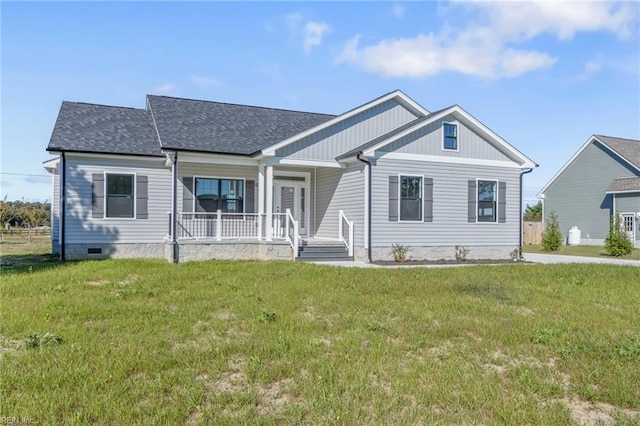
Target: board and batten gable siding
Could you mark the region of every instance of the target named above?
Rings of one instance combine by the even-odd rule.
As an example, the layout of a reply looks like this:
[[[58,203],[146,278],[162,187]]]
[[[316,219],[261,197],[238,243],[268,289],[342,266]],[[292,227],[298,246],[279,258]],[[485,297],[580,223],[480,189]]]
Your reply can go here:
[[[339,224],[339,211],[343,210],[348,220],[352,221],[354,225],[354,232],[355,246],[363,247],[364,243],[364,170],[363,164],[354,164],[345,169],[337,169],[317,168],[317,200],[316,217],[318,225],[315,232],[315,237],[334,239],[338,238]]]
[[[407,123],[418,117],[395,100],[390,100],[366,110],[355,116],[306,137],[301,140],[277,150],[275,156],[299,159],[324,160],[332,160],[337,156],[359,146]]]
[[[171,209],[171,170],[164,165],[164,159],[153,159],[125,157],[121,159],[110,157],[102,157],[97,154],[95,158],[83,157],[76,157],[66,154],[66,203],[65,240],[67,244],[80,243],[162,243],[168,232],[168,213]],[[148,214],[146,219],[128,218],[94,218],[92,212],[92,178],[94,174],[106,173],[131,174],[147,177],[147,191],[148,195],[147,208]]]
[[[614,178],[638,177],[638,173],[599,143],[595,142],[588,145],[580,154],[545,191],[544,198],[544,212],[546,217],[553,210],[558,216],[560,230],[564,236],[568,237],[568,230],[573,226],[577,226],[581,231],[581,238],[604,240],[608,234],[610,217],[613,207],[613,196],[605,193]],[[620,210],[619,204],[615,209]]]
[[[520,237],[519,178],[521,169],[504,167],[465,165],[446,163],[386,159],[382,156],[373,168],[372,185],[372,246],[390,247],[395,243],[411,246],[431,246],[435,247],[459,245],[464,246],[518,246]],[[406,222],[389,220],[389,176],[400,175],[432,177],[433,218],[431,222]],[[469,179],[495,180],[506,183],[506,223],[470,223],[468,216],[469,201],[468,196]]]
[[[380,149],[381,152],[390,152],[410,154],[432,155],[490,160],[511,161],[510,158],[493,146],[484,138],[467,127],[452,116],[448,115],[442,119],[436,121]],[[457,125],[457,133],[458,151],[448,150],[443,150],[443,123],[451,123]]]
[[[193,177],[241,179],[254,182],[254,201],[255,207],[254,211],[257,211],[258,193],[257,185],[258,179],[258,168],[253,166],[226,165],[224,164],[208,164],[185,162],[178,162],[178,173],[177,204],[178,212],[193,212],[193,206],[187,211],[182,200],[189,200],[193,201],[193,195],[185,195],[185,178],[191,181],[186,185],[193,191]]]

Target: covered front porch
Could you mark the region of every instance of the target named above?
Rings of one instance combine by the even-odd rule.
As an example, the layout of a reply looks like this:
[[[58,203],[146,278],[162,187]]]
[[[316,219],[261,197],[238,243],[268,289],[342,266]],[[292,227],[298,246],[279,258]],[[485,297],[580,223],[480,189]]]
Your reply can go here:
[[[353,256],[354,242],[354,224],[342,210],[334,212],[318,207],[317,182],[318,168],[302,164],[273,164],[268,162],[252,166],[248,164],[229,164],[229,159],[225,158],[225,163],[214,157],[194,159],[181,154],[180,162],[174,161],[173,167],[174,183],[173,211],[169,213],[167,243],[174,247],[171,254],[174,261],[184,257],[185,250],[198,251],[207,258],[259,258],[263,259],[282,258],[294,259],[298,257],[302,245],[317,238],[337,244],[343,245],[349,256]],[[340,168],[332,165],[331,169],[339,173]]]

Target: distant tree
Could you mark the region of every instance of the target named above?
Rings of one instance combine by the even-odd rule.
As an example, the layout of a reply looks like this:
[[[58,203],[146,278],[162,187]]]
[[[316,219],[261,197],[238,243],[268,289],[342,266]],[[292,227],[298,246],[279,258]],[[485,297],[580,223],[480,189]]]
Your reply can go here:
[[[620,219],[620,215],[616,213],[610,217],[610,229],[605,241],[605,249],[611,256],[621,256],[630,254],[633,250],[634,246],[622,224]]]
[[[6,224],[9,224],[17,218],[17,210],[13,203],[4,201],[0,201],[0,226],[4,229]]]
[[[559,250],[562,244],[563,236],[559,228],[558,217],[556,213],[552,211],[547,217],[545,229],[542,236],[542,247],[545,252],[553,252]]]
[[[542,222],[542,212],[543,208],[542,205],[542,201],[538,201],[535,205],[531,206],[527,204],[523,217],[524,221],[531,222]]]
[[[25,204],[20,211],[20,215],[23,225],[29,229],[29,239],[31,242],[34,228],[41,226],[49,225],[50,211],[44,207],[43,203],[25,203]]]

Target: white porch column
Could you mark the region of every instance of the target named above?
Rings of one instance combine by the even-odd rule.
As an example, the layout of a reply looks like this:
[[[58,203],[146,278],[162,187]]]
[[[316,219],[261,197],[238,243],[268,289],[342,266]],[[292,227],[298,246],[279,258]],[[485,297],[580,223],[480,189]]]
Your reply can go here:
[[[258,169],[259,173],[258,178],[258,206],[257,213],[260,215],[258,219],[258,239],[264,238],[263,229],[263,217],[266,218],[265,213],[265,174],[264,165],[259,165]]]
[[[266,165],[266,198],[265,221],[265,237],[266,241],[272,241],[272,228],[273,220],[272,216],[273,210],[273,165]]]

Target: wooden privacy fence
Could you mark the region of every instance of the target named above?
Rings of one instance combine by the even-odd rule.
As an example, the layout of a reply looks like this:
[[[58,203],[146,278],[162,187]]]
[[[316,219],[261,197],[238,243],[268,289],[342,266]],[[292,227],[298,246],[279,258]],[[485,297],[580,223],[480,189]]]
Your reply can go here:
[[[524,222],[523,229],[523,245],[538,245],[542,243],[542,234],[544,230],[544,224],[541,222]]]

